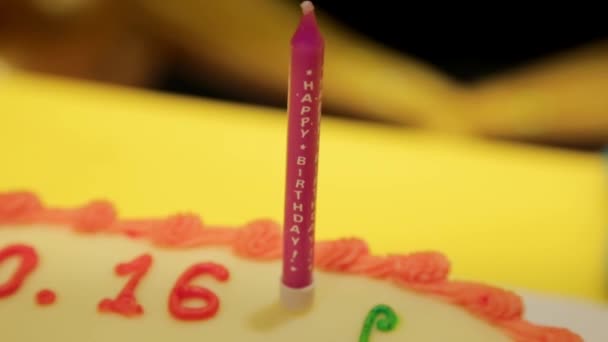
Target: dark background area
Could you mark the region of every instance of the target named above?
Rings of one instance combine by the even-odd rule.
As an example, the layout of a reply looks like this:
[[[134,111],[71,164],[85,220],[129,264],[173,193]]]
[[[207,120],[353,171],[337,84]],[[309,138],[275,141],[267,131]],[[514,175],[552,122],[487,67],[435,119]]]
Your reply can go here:
[[[372,1],[364,2],[324,1],[314,1],[317,7],[351,28],[377,41],[411,56],[429,62],[460,81],[471,81],[508,70],[551,54],[571,49],[584,44],[608,38],[608,22],[603,7],[570,2],[561,5],[552,4],[544,6],[511,2],[502,5],[498,3],[473,5],[461,4],[456,5],[430,1],[424,4],[407,1]]]
[[[603,6],[587,4],[582,2],[546,5],[510,2],[506,4],[459,4],[436,2],[421,3],[405,1],[361,1],[315,0],[317,11],[323,12],[352,30],[397,51],[428,63],[457,80],[464,82],[473,82],[480,79],[509,71],[523,65],[553,54],[570,50],[589,43],[608,39],[608,21]],[[239,94],[201,84],[179,68],[169,72],[159,88],[165,91],[215,97],[230,100],[243,100]],[[272,101],[248,98],[247,101],[268,105],[278,105]],[[276,0],[288,2],[297,7],[302,0]]]

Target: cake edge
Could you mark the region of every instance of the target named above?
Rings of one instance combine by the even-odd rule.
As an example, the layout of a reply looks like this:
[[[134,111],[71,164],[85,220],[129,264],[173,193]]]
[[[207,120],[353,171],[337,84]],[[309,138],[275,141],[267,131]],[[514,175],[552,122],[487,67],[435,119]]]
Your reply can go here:
[[[542,341],[571,342],[584,341],[579,335],[565,328],[534,324],[524,319],[524,305],[520,296],[510,291],[480,283],[449,280],[450,263],[443,254],[430,251],[380,256],[371,254],[364,240],[357,238],[319,241],[315,243],[315,269],[326,272],[364,276],[391,282],[415,292],[434,296],[451,304],[456,305],[501,330],[515,341],[528,342]],[[254,220],[238,227],[205,226],[198,215],[190,213],[177,214],[167,218],[135,219],[120,219],[112,204],[105,200],[92,201],[81,207],[68,209],[46,207],[35,193],[28,191],[0,192],[0,225],[17,225],[45,224],[69,227],[75,231],[86,234],[113,234],[146,241],[158,247],[167,248],[195,248],[207,246],[224,246],[232,249],[237,256],[258,261],[276,261],[282,257],[282,246],[281,227],[277,222],[267,219]]]

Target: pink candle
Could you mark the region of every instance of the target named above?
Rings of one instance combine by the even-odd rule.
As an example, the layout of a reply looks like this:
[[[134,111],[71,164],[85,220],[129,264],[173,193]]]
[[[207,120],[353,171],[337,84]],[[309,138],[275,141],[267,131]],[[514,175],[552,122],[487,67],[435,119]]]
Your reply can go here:
[[[315,210],[321,102],[321,93],[324,53],[324,42],[316,22],[312,3],[305,1],[302,5],[303,15],[298,27],[291,40],[291,60],[289,80],[288,109],[288,140],[284,219],[284,238],[282,283],[285,293],[307,292],[306,299],[285,299],[282,293],[283,302],[291,301],[290,307],[305,305],[292,303],[310,301],[312,297],[315,225]]]

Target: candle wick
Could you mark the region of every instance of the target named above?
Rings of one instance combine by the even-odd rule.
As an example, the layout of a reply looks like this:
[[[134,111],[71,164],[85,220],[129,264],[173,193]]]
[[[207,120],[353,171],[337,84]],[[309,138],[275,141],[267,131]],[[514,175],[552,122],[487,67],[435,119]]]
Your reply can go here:
[[[301,4],[302,11],[303,15],[306,15],[313,12],[314,10],[314,6],[312,2],[310,1],[303,1]]]

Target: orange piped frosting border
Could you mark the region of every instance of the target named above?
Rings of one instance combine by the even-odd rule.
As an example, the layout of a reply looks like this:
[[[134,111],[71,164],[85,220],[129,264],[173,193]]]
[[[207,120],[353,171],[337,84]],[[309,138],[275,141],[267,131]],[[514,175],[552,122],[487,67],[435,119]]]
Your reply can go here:
[[[328,272],[360,275],[388,281],[410,290],[434,296],[460,307],[501,329],[517,342],[571,342],[584,341],[580,336],[564,328],[536,325],[523,319],[524,308],[521,298],[513,292],[477,283],[448,280],[450,262],[442,253],[428,252],[381,256],[372,255],[366,243],[362,239],[351,238],[337,240],[317,242],[315,248],[315,266],[317,270]],[[244,258],[258,260],[280,260],[282,253],[281,226],[272,220],[252,221],[241,227],[214,227],[205,225],[196,214],[181,214],[162,219],[122,220],[118,216],[112,204],[106,201],[94,201],[80,208],[69,209],[46,208],[36,195],[30,192],[0,193],[0,224],[12,224],[23,225],[40,223],[72,227],[76,231],[91,234],[95,233],[114,234],[145,240],[156,246],[166,248],[198,248],[206,246],[225,246],[232,249],[235,254]]]

